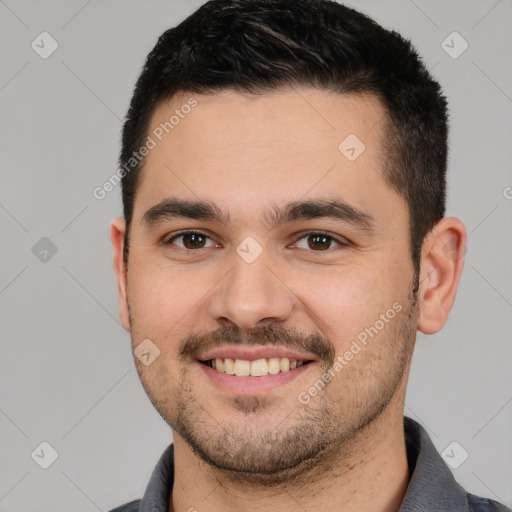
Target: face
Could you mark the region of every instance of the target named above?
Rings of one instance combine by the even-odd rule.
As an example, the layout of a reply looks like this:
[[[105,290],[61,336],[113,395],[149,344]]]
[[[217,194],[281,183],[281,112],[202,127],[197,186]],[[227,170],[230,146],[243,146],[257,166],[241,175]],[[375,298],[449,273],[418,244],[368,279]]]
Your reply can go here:
[[[185,94],[161,104],[155,111],[148,132],[157,144],[146,157],[145,170],[138,189],[130,233],[130,250],[127,271],[127,308],[134,351],[147,338],[161,354],[148,366],[135,359],[143,386],[162,417],[174,428],[175,439],[182,438],[205,462],[236,474],[275,475],[316,464],[349,445],[348,441],[400,399],[416,333],[418,311],[412,299],[413,277],[406,202],[383,180],[381,148],[384,132],[384,111],[378,100],[371,96],[333,95],[318,90],[302,89],[249,97],[230,91],[210,96]],[[174,115],[172,128],[160,128]]]

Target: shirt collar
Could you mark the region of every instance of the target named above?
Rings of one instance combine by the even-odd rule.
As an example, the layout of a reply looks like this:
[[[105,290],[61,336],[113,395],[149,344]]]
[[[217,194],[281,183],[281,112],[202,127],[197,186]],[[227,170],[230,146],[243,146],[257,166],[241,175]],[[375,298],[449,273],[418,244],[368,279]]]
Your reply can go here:
[[[165,450],[153,471],[143,497],[139,505],[139,512],[168,512],[168,506],[171,492],[174,480],[174,447],[172,443]]]
[[[424,428],[412,419],[404,416],[404,429],[409,468],[411,476],[404,498],[398,512],[419,512],[441,510],[450,510],[450,512],[468,512],[468,505],[465,491],[455,480],[449,468],[437,451]],[[168,512],[168,505],[174,479],[174,448],[171,443],[167,448],[154,469],[144,495],[139,506],[139,512]]]
[[[409,468],[411,476],[404,498],[398,512],[418,512],[442,510],[450,510],[450,512],[468,512],[468,505],[465,491],[455,480],[451,471],[436,449],[424,428],[419,424],[410,418],[404,416],[404,431],[408,457]]]

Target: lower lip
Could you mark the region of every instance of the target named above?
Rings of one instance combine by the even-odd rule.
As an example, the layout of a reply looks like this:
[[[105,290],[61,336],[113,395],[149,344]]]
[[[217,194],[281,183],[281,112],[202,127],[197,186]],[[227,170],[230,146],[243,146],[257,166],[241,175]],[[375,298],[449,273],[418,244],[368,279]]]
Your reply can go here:
[[[293,380],[309,370],[309,369],[315,362],[311,362],[294,369],[276,374],[269,374],[265,376],[257,377],[246,376],[242,377],[231,375],[221,372],[201,363],[197,363],[205,374],[211,379],[215,386],[233,394],[241,396],[247,396],[269,392]]]

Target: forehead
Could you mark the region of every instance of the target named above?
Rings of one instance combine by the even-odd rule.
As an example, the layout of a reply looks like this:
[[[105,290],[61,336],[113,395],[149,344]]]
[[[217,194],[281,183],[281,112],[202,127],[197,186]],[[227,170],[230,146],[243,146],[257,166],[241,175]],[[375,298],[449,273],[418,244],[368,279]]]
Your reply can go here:
[[[221,204],[242,207],[250,203],[255,207],[291,201],[306,197],[323,196],[334,191],[349,198],[352,203],[362,208],[377,200],[376,193],[384,199],[395,196],[394,200],[400,202],[399,196],[384,181],[382,173],[382,141],[385,134],[385,111],[379,100],[371,95],[341,95],[313,89],[293,89],[257,95],[250,95],[229,91],[208,95],[182,93],[158,105],[150,121],[148,135],[155,144],[145,159],[143,176],[137,195],[134,217],[142,216],[147,208],[170,196],[181,196],[192,199],[203,198],[215,199]]]
[[[225,146],[228,142],[250,144],[273,144],[279,146],[286,144],[299,144],[306,150],[319,150],[338,151],[338,138],[351,134],[365,140],[368,146],[377,147],[386,117],[384,108],[376,96],[368,94],[337,94],[311,88],[275,90],[269,93],[253,95],[227,90],[215,94],[203,95],[191,93],[181,93],[166,101],[159,103],[154,111],[149,124],[149,134],[155,134],[158,143],[163,138],[169,144],[179,144],[184,149],[197,148],[196,142],[209,150],[219,145]],[[190,137],[192,131],[201,131],[201,140]],[[241,146],[232,148],[233,151],[242,150]]]

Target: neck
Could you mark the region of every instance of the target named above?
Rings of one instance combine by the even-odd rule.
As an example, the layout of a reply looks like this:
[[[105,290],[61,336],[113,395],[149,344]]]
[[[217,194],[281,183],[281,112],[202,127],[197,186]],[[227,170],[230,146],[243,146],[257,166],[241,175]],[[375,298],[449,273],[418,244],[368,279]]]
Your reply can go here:
[[[346,512],[369,510],[376,512],[396,512],[399,508],[409,481],[409,473],[403,427],[403,408],[390,403],[388,408],[376,420],[356,434],[350,441],[350,446],[344,446],[341,455],[336,456],[322,467],[313,466],[306,477],[270,487],[248,485],[241,477],[236,484],[233,479],[226,479],[221,472],[205,463],[194,454],[186,442],[178,435],[174,433],[174,457],[175,477],[169,508],[171,512],[218,511],[227,512],[243,510],[249,512],[272,511],[276,512],[302,510],[333,510],[342,509]]]

